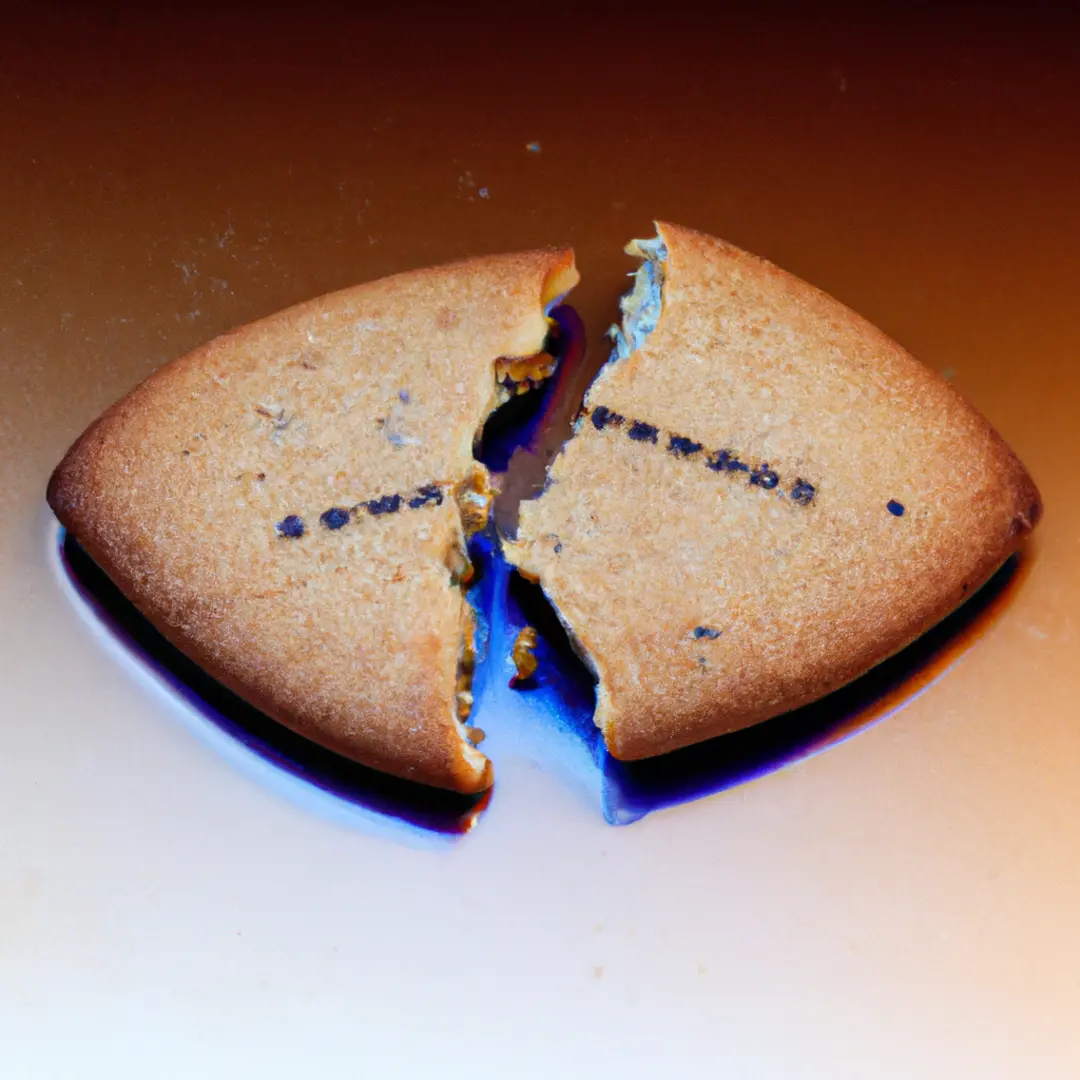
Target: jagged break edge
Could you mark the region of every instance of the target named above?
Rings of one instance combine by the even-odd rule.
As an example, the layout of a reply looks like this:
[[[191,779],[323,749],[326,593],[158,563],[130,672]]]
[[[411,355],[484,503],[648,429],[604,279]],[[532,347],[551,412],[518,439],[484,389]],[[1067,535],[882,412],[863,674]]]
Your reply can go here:
[[[623,250],[628,254],[643,261],[630,275],[635,283],[619,300],[622,325],[613,324],[607,333],[614,343],[611,355],[598,371],[585,391],[584,400],[588,400],[589,392],[607,368],[628,358],[639,350],[658,326],[663,314],[668,249],[659,222],[653,222],[658,232],[655,238],[630,241]],[[592,719],[594,723],[606,736],[605,719],[608,703],[607,693],[601,673],[592,655],[579,639],[572,626],[544,585],[542,577],[525,572],[521,566],[514,563],[516,570],[537,584],[563,628],[575,654],[589,672],[595,683],[596,702]],[[549,488],[552,470],[566,448],[577,435],[586,418],[584,412],[578,418],[559,452],[548,466],[544,487],[535,498],[540,499]],[[519,542],[514,540],[503,548],[517,546]]]

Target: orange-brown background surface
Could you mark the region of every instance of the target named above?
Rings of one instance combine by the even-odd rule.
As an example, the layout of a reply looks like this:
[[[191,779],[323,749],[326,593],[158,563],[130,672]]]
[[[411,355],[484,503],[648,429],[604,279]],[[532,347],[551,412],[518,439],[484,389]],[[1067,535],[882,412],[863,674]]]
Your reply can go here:
[[[557,8],[358,12],[205,6],[181,18],[122,9],[5,18],[0,35],[0,779],[0,1054],[11,1077],[60,1075],[77,1047],[125,1077],[173,1046],[178,1077],[243,1060],[276,1077],[304,1060],[329,1077],[346,1064],[506,1076],[589,1068],[757,1076],[1080,1076],[1080,724],[1080,376],[1076,290],[1080,281],[1080,22],[1030,9],[909,16],[872,9],[706,14],[639,7],[583,14]],[[275,800],[155,714],[156,704],[96,646],[50,578],[44,481],[68,444],[98,412],[162,362],[228,327],[334,287],[469,254],[572,242],[585,280],[572,298],[591,332],[593,368],[631,263],[619,250],[656,216],[698,227],[762,254],[835,294],[955,381],[1011,442],[1040,485],[1046,508],[1020,587],[959,666],[891,720],[801,766],[618,831],[594,822],[528,771],[479,830],[448,854],[405,851]],[[79,1016],[67,1047],[34,1048],[71,1016]]]

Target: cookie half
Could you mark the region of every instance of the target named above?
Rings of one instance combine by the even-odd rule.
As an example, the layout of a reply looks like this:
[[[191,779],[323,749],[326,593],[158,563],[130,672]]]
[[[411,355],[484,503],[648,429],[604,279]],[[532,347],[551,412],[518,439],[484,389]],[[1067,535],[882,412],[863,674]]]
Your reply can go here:
[[[543,586],[598,680],[596,720],[611,752],[621,759],[645,758],[751,725],[814,700],[842,686],[911,642],[979,588],[1031,530],[1042,513],[1039,494],[1023,466],[991,426],[952,387],[860,316],[807,283],[727,243],[676,225],[658,224],[658,237],[626,249],[644,259],[615,337],[615,352],[589,391],[574,434],[553,466],[545,494],[522,506],[517,541],[508,545],[510,560]]]
[[[47,497],[59,520],[162,634],[219,680],[277,720],[334,751],[397,776],[463,792],[481,791],[492,783],[491,765],[467,736],[473,614],[463,592],[470,572],[465,533],[483,522],[486,477],[472,450],[485,419],[514,389],[505,385],[518,366],[534,379],[550,365],[505,363],[541,353],[550,328],[546,310],[578,280],[571,250],[552,249],[489,257],[391,277],[316,299],[224,335],[160,369],[105,413],[75,443],[51,478]]]

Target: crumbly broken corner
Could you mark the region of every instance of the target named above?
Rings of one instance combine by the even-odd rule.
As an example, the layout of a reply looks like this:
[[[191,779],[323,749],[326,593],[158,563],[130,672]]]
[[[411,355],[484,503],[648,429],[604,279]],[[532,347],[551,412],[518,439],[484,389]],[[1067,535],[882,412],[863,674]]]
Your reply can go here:
[[[558,360],[547,350],[530,357],[504,357],[496,360],[496,379],[500,387],[510,396],[516,396],[537,388],[553,374]]]
[[[468,541],[488,528],[496,492],[489,470],[480,461],[472,461],[465,476],[454,486],[454,497],[462,527],[461,539],[446,555],[452,583],[466,592],[474,576],[474,569],[467,550]],[[536,388],[552,376],[558,364],[556,349],[545,350],[531,356],[497,358],[494,367],[496,409],[514,396]],[[485,736],[484,730],[467,723],[474,706],[472,684],[476,661],[475,641],[476,615],[466,602],[455,697],[455,713],[465,737],[474,748]],[[531,634],[531,641],[519,667],[520,678],[526,679],[536,671],[536,659],[530,651],[536,644],[536,633],[530,628],[526,628]]]
[[[623,360],[639,349],[658,324],[662,311],[667,249],[662,237],[658,236],[648,240],[633,240],[625,248],[627,254],[641,258],[642,262],[633,275],[635,285],[620,300],[620,308],[623,318],[622,325],[613,325],[608,333],[614,344],[611,360]]]
[[[491,475],[485,466],[479,462],[473,462],[467,474],[456,487],[454,492],[465,535],[469,538],[484,531],[488,524],[492,504],[496,493],[491,483]]]

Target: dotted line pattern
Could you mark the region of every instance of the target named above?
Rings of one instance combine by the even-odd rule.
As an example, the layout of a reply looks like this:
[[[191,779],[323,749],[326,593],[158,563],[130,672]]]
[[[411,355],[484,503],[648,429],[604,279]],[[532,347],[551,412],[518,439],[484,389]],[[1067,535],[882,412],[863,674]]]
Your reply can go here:
[[[661,435],[665,438],[667,452],[680,459],[700,459],[713,473],[746,474],[748,486],[767,491],[781,486],[781,476],[767,461],[750,464],[741,460],[737,452],[731,449],[708,450],[703,444],[676,433],[664,432],[658,427],[640,420],[629,419],[605,406],[599,405],[584,411],[597,431],[613,428],[624,431],[631,441],[659,446]],[[798,476],[785,492],[799,506],[810,506],[817,492],[815,485]]]
[[[373,517],[397,513],[403,509],[418,510],[424,507],[441,505],[445,497],[443,489],[437,484],[427,484],[408,494],[391,494],[358,503],[350,507],[330,507],[319,515],[319,524],[327,530],[336,531],[348,525],[358,514],[365,513]],[[289,514],[273,526],[277,536],[288,539],[301,539],[309,529],[305,520],[298,514]]]

